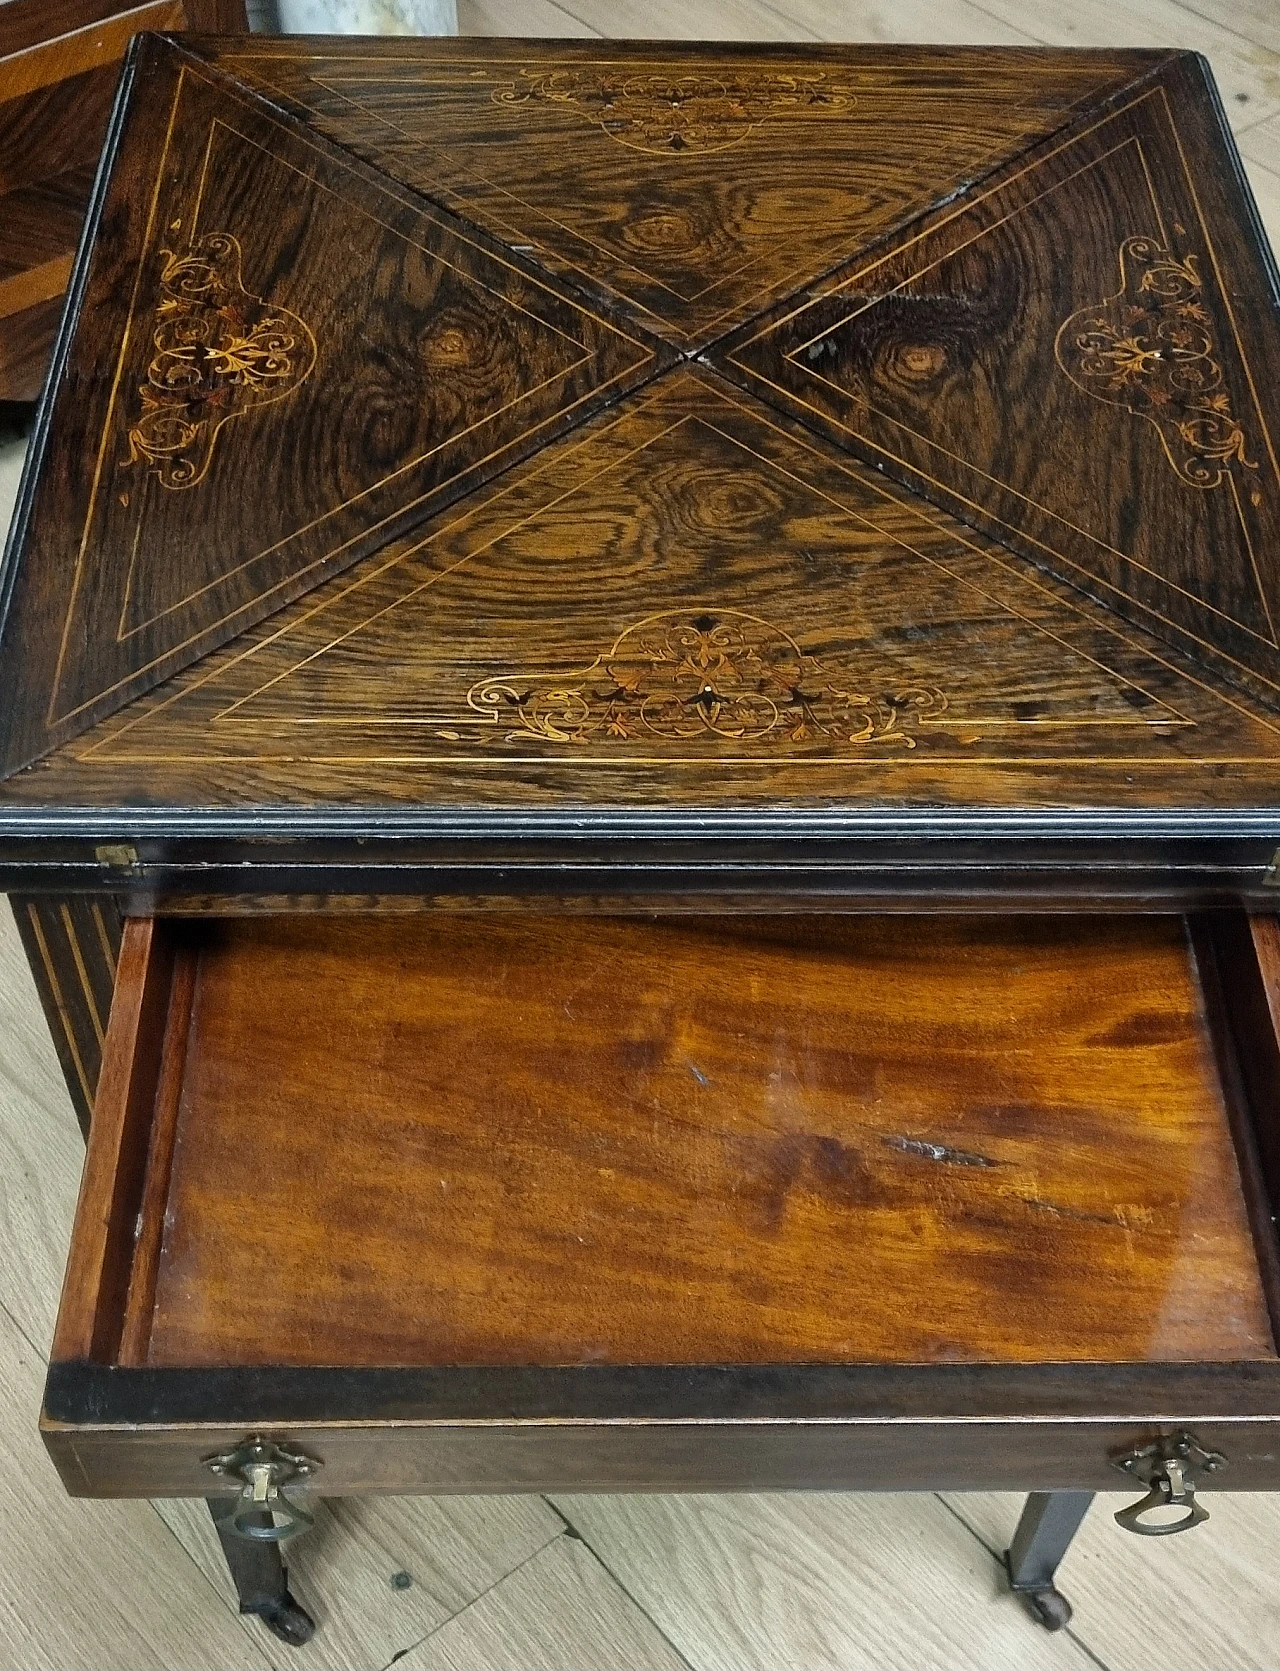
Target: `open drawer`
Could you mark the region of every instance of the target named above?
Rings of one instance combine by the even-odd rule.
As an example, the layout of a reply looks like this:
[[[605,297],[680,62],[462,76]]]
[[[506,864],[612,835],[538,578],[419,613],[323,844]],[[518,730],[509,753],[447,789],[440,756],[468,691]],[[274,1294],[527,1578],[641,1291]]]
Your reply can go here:
[[[1124,1488],[1115,1462],[1135,1447],[1182,1428],[1227,1458],[1230,1489],[1280,1489],[1280,1276],[1273,1211],[1280,1147],[1280,1063],[1269,999],[1280,992],[1280,936],[1271,920],[1166,916],[589,917],[525,911],[128,922],[46,1396],[44,1436],[73,1493],[201,1495],[219,1489],[207,1459],[260,1435],[314,1459],[321,1494],[570,1487]]]

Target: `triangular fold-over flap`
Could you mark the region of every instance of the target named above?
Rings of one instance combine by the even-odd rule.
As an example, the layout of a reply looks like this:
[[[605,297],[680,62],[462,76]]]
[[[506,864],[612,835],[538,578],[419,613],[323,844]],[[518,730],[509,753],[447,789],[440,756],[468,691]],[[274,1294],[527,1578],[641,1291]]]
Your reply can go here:
[[[579,301],[465,223],[389,181],[162,39],[141,43],[110,177],[78,297],[75,324],[36,449],[37,485],[20,510],[6,564],[8,604],[0,644],[11,688],[1,723],[6,768],[26,763],[491,476],[656,370],[664,351]]]
[[[1138,817],[1161,806],[1250,806],[1273,790],[1280,759],[1280,720],[1238,692],[1212,689],[1179,654],[702,368],[672,371],[506,473],[396,545],[380,551],[53,754],[8,789],[37,803],[320,810],[339,793],[375,827],[381,808],[490,810],[684,808],[692,815],[793,808],[1125,807]]]
[[[852,262],[817,288],[742,330],[717,356],[726,373],[1045,567],[1188,650],[1222,677],[1255,679],[1273,702],[1280,694],[1280,344],[1274,270],[1202,61],[1184,54],[1111,113],[1080,123],[919,225],[872,259]]]
[[[803,285],[889,230],[984,175],[1069,119],[1071,112],[1119,90],[1168,57],[1165,53],[823,46],[472,40],[353,42],[257,39],[220,44],[220,62],[286,100],[323,133],[577,283],[623,301],[638,320],[688,351],[697,350],[778,296]]]

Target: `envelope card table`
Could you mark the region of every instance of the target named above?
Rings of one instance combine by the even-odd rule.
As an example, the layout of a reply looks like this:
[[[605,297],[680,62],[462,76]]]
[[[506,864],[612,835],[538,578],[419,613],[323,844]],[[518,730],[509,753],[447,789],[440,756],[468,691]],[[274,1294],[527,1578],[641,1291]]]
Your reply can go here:
[[[1205,63],[1183,52],[141,37],[127,61],[5,562],[0,600],[0,861],[90,1141],[43,1413],[46,1442],[73,1493],[208,1496],[246,1607],[291,1641],[310,1633],[278,1554],[317,1493],[634,1489],[1030,1489],[1009,1578],[1050,1627],[1069,1616],[1053,1571],[1093,1492],[1141,1487],[1121,1524],[1159,1533],[1202,1521],[1205,1484],[1280,1485],[1280,1042],[1280,638],[1280,343],[1275,272]]]

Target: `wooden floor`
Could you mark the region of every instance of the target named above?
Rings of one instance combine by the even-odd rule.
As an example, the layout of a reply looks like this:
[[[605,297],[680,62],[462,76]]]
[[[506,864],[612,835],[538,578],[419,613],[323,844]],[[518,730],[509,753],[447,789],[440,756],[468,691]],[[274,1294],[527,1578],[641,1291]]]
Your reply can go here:
[[[36,1414],[83,1148],[8,913],[0,914],[0,1668],[337,1668],[600,1671],[613,1667],[905,1671],[1276,1670],[1280,1657],[1280,1498],[1213,1493],[1211,1525],[1188,1537],[1143,1542],[1114,1527],[1108,1501],[1096,1505],[1061,1571],[1077,1617],[1058,1637],[1043,1633],[1002,1590],[996,1559],[1015,1522],[1020,1500],[1006,1496],[814,1496],[388,1500],[336,1504],[295,1552],[295,1589],[322,1621],[316,1641],[296,1652],[238,1615],[201,1505],[73,1502],[65,1498],[36,1434]],[[1280,0],[710,0],[568,0],[458,0],[464,33],[1184,46],[1209,56],[1235,124],[1261,210],[1280,248]],[[23,447],[0,437],[0,527],[7,521]]]

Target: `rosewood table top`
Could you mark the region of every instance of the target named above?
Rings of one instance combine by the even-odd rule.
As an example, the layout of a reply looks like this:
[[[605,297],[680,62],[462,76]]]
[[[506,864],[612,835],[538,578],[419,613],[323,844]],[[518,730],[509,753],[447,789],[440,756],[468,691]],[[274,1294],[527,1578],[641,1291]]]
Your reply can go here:
[[[980,839],[989,872],[1056,863],[1090,874],[1136,866],[1159,889],[1194,871],[1211,887],[1262,894],[1280,834],[1280,350],[1274,269],[1204,61],[1186,52],[139,37],[126,71],[6,562],[0,602],[0,869],[21,885],[36,864],[92,864],[99,847],[131,844],[138,866],[190,863],[331,864],[371,837],[393,858],[456,849],[495,862],[526,844],[693,842],[701,860],[872,842],[887,885]]]

